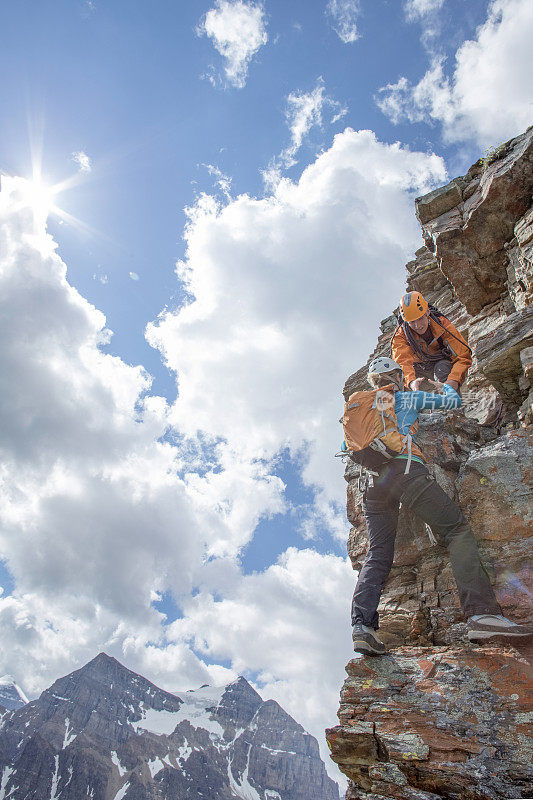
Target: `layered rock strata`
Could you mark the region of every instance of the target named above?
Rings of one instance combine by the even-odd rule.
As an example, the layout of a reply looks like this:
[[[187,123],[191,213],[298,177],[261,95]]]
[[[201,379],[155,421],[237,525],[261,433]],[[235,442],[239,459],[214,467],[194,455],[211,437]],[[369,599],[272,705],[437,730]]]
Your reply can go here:
[[[533,590],[532,546],[533,528],[533,203],[533,128],[499,148],[490,159],[477,161],[466,175],[415,201],[425,243],[407,267],[407,290],[418,290],[448,317],[464,335],[473,351],[473,364],[463,391],[463,408],[455,412],[422,413],[418,440],[437,481],[460,505],[472,527],[504,613],[516,621],[531,621]],[[395,561],[380,604],[380,633],[392,652],[378,661],[356,656],[347,666],[348,678],[342,690],[338,725],[327,732],[333,758],[351,780],[347,798],[366,800],[395,797],[403,800],[524,798],[533,796],[532,743],[526,727],[532,713],[522,692],[532,690],[530,653],[512,648],[479,648],[469,644],[446,549],[431,541],[422,522],[402,508],[396,543]],[[367,541],[355,464],[346,467],[348,519],[352,525],[347,548],[355,570],[359,570],[366,553]],[[395,313],[381,322],[381,333],[371,358],[390,353],[390,341],[397,324]],[[347,379],[343,397],[366,387],[367,364]]]

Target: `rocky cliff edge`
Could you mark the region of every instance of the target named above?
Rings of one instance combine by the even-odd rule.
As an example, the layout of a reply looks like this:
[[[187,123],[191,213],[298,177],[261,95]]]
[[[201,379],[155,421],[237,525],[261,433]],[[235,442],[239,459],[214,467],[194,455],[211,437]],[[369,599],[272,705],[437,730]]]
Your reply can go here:
[[[516,621],[531,621],[533,591],[532,544],[533,526],[532,480],[533,448],[533,131],[533,127],[472,166],[467,174],[415,201],[425,243],[407,267],[407,290],[418,290],[457,326],[473,350],[473,363],[464,391],[461,411],[421,415],[419,440],[436,479],[460,505],[472,527],[504,613]],[[391,651],[379,660],[356,656],[346,666],[348,676],[341,691],[338,725],[326,731],[332,758],[350,780],[346,800],[438,800],[496,800],[533,797],[532,681],[531,650],[469,644],[445,547],[431,544],[423,524],[408,511],[401,510],[395,561],[380,604],[380,633]],[[355,570],[359,569],[366,552],[366,534],[354,464],[346,468],[348,519],[352,525],[347,548]],[[377,346],[370,358],[386,354],[397,322],[393,314],[382,322]],[[344,388],[345,399],[356,389],[366,388],[366,365],[349,377]]]

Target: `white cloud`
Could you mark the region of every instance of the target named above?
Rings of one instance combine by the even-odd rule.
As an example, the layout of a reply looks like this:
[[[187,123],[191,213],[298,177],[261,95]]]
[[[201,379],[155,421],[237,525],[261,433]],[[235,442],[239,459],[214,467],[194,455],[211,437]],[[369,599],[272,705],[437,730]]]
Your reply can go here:
[[[72,159],[78,166],[80,172],[87,173],[91,172],[92,168],[92,163],[90,158],[85,152],[81,151],[77,151],[72,154]]]
[[[171,589],[177,599],[191,591],[208,553],[234,549],[249,538],[263,506],[279,507],[283,484],[267,478],[251,523],[228,499],[222,512],[216,505],[225,499],[223,485],[212,502],[184,478],[184,452],[161,440],[168,427],[168,408],[163,398],[147,395],[151,380],[144,370],[102,352],[101,345],[109,339],[104,316],[67,283],[65,267],[50,236],[36,232],[25,181],[3,177],[0,199],[0,405],[3,422],[0,483],[0,552],[15,580],[15,595],[0,598],[0,634],[3,656],[29,690],[57,676],[58,670],[93,656],[96,649],[108,648],[119,658],[132,629],[143,642],[161,639],[161,615],[149,606],[153,592]],[[189,652],[190,677],[209,678],[209,670]],[[260,486],[262,476],[258,467],[252,484]]]
[[[291,549],[263,573],[244,577],[237,557],[261,520],[290,510],[276,464],[286,447],[305,483],[316,491],[304,522],[307,535],[346,536],[343,470],[333,457],[340,440],[341,387],[347,374],[365,359],[374,344],[377,321],[403,290],[403,265],[420,239],[411,199],[446,178],[442,161],[434,156],[379,142],[372,132],[347,130],[294,181],[281,179],[272,195],[259,200],[245,195],[222,202],[203,194],[189,211],[186,260],[177,267],[191,301],[176,312],[166,311],[147,333],[177,374],[179,394],[173,407],[149,393],[150,379],[141,366],[131,366],[101,350],[110,335],[103,315],[73,289],[50,236],[35,232],[32,210],[25,207],[21,181],[5,178],[0,196],[0,407],[4,422],[1,449],[0,551],[15,579],[15,593],[0,597],[1,672],[13,673],[32,694],[103,649],[169,690],[233,678],[236,672],[261,670],[265,696],[274,696],[321,740],[325,724],[334,723],[339,686],[350,649],[349,607],[353,578],[346,559]],[[165,629],[151,601],[171,589],[184,618]],[[263,660],[247,646],[253,629],[271,643]],[[231,660],[231,670],[205,664],[201,653]]]
[[[347,622],[354,583],[354,574],[348,559],[319,554],[314,551],[289,548],[276,563],[262,573],[247,576],[238,580],[228,576],[228,587],[223,599],[216,599],[206,586],[186,606],[186,617],[170,626],[169,635],[192,640],[197,651],[215,660],[231,659],[233,669],[238,673],[252,671],[258,674],[262,696],[275,699],[308,730],[320,731],[337,723],[330,711],[336,708],[345,663],[351,657],[352,649]],[[318,735],[323,759],[328,762],[328,751],[323,735]]]
[[[323,80],[319,79],[316,86],[312,92],[292,92],[287,98],[286,118],[291,136],[291,145],[284,152],[286,162],[294,163],[294,157],[313,126],[323,127],[323,111],[328,108],[332,115],[331,125],[347,114],[347,108],[341,106],[341,104],[325,94],[325,88]]]
[[[346,44],[355,42],[360,36],[357,29],[358,18],[361,12],[360,0],[329,0],[326,9],[326,14],[332,18],[332,26],[335,31],[341,40]]]
[[[313,91],[309,93],[297,92],[289,94],[287,101],[286,119],[291,133],[291,154],[294,155],[301,145],[304,138],[309,132],[313,125],[322,126],[322,110],[325,99],[324,95],[325,89],[323,83],[319,82]]]
[[[445,0],[405,0],[404,6],[404,10],[406,17],[409,21],[419,20],[438,11],[443,7]]]
[[[231,195],[232,179],[221,171],[220,168],[215,165],[209,164],[203,164],[203,165],[211,176],[215,178],[215,184],[226,199],[230,199]]]
[[[347,107],[325,94],[325,87],[323,79],[319,78],[315,87],[311,92],[292,92],[287,96],[285,115],[291,138],[290,144],[276,157],[272,159],[267,169],[263,171],[263,178],[266,186],[269,190],[274,190],[281,177],[283,171],[297,164],[296,155],[313,127],[323,128],[325,111],[329,112],[328,124],[333,124],[343,118],[348,112]]]
[[[533,68],[533,4],[527,0],[493,0],[488,9],[487,19],[477,32],[475,40],[464,42],[456,53],[453,75],[447,78],[444,71],[444,60],[440,57],[433,58],[431,66],[418,84],[413,85],[404,77],[382,88],[377,98],[378,107],[396,123],[405,119],[412,122],[438,122],[442,124],[444,140],[448,141],[475,140],[483,145],[492,145],[499,141],[516,135],[533,123],[533,92],[530,78]]]
[[[16,581],[13,594],[0,593],[0,673],[12,673],[33,697],[60,675],[79,667],[102,649],[170,691],[207,683],[227,683],[236,677],[237,669],[207,664],[191,648],[191,629],[214,652],[209,616],[203,628],[191,590],[199,586],[205,603],[244,596],[248,585],[235,557],[261,518],[284,510],[283,483],[265,463],[201,441],[180,439],[179,447],[161,439],[170,424],[165,399],[146,394],[150,381],[144,370],[103,353],[100,346],[109,339],[104,316],[71,287],[52,238],[35,229],[25,181],[4,177],[0,199],[0,397],[3,426],[0,483],[0,552]],[[300,720],[294,696],[314,695],[314,711],[303,718],[313,734],[322,741],[324,724],[334,722],[339,681],[350,646],[348,616],[351,571],[344,560],[307,551],[305,558],[293,550],[265,575],[265,586],[281,568],[282,584],[295,587],[303,581],[302,564],[320,572],[324,591],[304,610],[297,589],[285,591],[286,622],[278,634],[271,626],[270,642],[280,638],[279,666],[295,656],[287,650],[290,628],[297,625],[314,633],[306,635],[295,629],[313,667],[312,684],[301,674],[290,706]],[[335,642],[344,641],[339,652],[331,655],[327,693],[316,673],[324,650],[318,631],[325,621],[336,629]],[[162,615],[150,606],[169,588],[184,611],[182,624],[162,628]],[[269,682],[264,696],[292,697],[286,664],[277,675],[276,662],[269,662]],[[244,652],[229,655],[241,671],[255,670],[257,661]],[[240,649],[239,620],[232,616],[225,624],[230,640]],[[268,620],[272,589],[257,607],[256,615]],[[280,616],[278,596],[273,612]],[[325,611],[325,597],[333,599]]]
[[[238,88],[243,88],[246,82],[249,64],[253,56],[267,43],[266,20],[262,4],[249,2],[245,0],[216,0],[214,7],[208,11],[197,29],[198,36],[207,35],[212,41],[215,48],[226,59],[225,74],[230,84]],[[211,83],[215,83],[214,76],[210,76]]]
[[[406,119],[411,122],[420,122],[432,120],[438,120],[443,123],[445,130],[452,128],[457,119],[458,113],[451,83],[445,76],[443,68],[444,60],[437,57],[419,83],[414,86],[404,77],[400,78],[396,84],[390,84],[379,91],[382,95],[378,100],[378,104],[381,110],[396,124]]]
[[[192,300],[177,312],[165,311],[155,324],[148,326],[147,339],[161,350],[169,367],[178,373],[179,396],[169,416],[176,428],[193,437],[197,431],[220,441],[217,457],[236,462],[271,459],[286,446],[294,457],[304,452],[304,480],[319,491],[315,512],[335,531],[344,514],[344,488],[338,464],[333,457],[340,440],[340,391],[348,372],[364,361],[374,344],[376,326],[385,308],[393,307],[403,287],[403,265],[419,242],[419,231],[412,209],[413,197],[446,177],[441,158],[378,142],[372,132],[347,130],[304,171],[298,183],[282,178],[273,195],[260,200],[243,195],[224,205],[204,194],[188,212],[187,257],[176,269]]]
[[[445,0],[407,0],[404,4],[404,13],[408,22],[416,22],[420,23],[422,30],[421,41],[425,49],[435,57],[439,52],[438,43],[442,27],[439,13],[444,5]]]

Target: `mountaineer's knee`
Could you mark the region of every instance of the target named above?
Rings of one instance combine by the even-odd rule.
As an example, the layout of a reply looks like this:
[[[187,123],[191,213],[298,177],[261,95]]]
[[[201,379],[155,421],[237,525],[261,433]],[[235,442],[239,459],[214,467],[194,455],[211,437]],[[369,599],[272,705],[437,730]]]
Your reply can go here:
[[[447,546],[462,539],[471,539],[473,536],[469,525],[464,515],[461,510],[457,508],[457,513],[454,518],[450,518],[447,522],[440,527],[439,533],[444,542]]]
[[[371,569],[382,571],[388,573],[393,563],[394,553],[391,548],[383,544],[377,544],[369,549],[365,559],[364,566],[366,570]]]

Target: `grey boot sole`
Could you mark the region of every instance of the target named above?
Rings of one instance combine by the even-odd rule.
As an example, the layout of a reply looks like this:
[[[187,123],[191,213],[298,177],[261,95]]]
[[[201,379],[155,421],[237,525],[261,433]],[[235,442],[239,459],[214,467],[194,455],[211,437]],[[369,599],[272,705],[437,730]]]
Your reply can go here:
[[[375,650],[369,643],[364,640],[360,639],[353,639],[354,651],[361,654],[375,656],[379,656],[386,655],[387,651],[386,650],[380,651]]]

